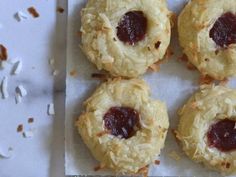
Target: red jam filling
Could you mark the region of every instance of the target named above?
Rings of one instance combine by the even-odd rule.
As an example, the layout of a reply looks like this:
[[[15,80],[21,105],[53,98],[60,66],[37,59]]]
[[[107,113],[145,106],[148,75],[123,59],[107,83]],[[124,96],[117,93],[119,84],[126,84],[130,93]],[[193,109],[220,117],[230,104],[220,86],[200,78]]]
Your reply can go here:
[[[226,152],[236,150],[236,121],[226,119],[219,121],[211,126],[208,131],[207,134],[208,144],[210,147],[214,147],[223,152]]]
[[[210,36],[218,46],[222,47],[226,47],[232,44],[236,43],[236,15],[230,12],[227,12],[217,19],[217,20],[210,31]]]
[[[125,43],[128,43],[129,45],[133,45],[142,40],[143,40],[147,31],[147,19],[144,15],[142,11],[130,11],[125,14],[120,21],[117,27],[117,37],[122,41]]]
[[[135,110],[131,108],[127,107],[113,107],[108,110],[108,111],[104,116],[103,118],[105,127],[112,135],[127,139],[133,136],[139,128],[140,127],[139,122],[139,113]]]

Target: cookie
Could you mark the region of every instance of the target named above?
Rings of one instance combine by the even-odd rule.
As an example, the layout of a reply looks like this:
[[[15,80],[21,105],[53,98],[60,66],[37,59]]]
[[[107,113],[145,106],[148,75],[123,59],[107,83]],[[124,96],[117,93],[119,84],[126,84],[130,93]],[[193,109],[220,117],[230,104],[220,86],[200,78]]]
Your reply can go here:
[[[178,126],[177,137],[181,142],[183,149],[188,156],[193,160],[197,162],[205,164],[209,168],[216,170],[220,172],[229,174],[232,173],[236,173],[236,91],[222,86],[206,85],[201,87],[201,90],[193,95],[183,107],[179,112],[180,122]]]
[[[185,7],[181,13],[178,19],[178,29],[180,45],[183,47],[183,51],[187,56],[190,62],[198,68],[198,69],[203,75],[207,75],[217,80],[222,80],[228,77],[235,76],[236,74],[236,7],[236,0],[191,0]]]
[[[165,104],[157,100],[152,100],[149,96],[149,89],[147,85],[144,81],[137,79],[127,80],[115,79],[102,84],[88,100],[84,102],[86,109],[80,116],[76,122],[76,126],[84,142],[90,150],[94,157],[100,162],[102,167],[109,168],[120,174],[129,174],[138,173],[140,169],[155,161],[156,156],[160,154],[160,150],[164,147],[164,143],[169,125],[167,110]]]
[[[96,65],[99,70],[103,69],[110,72],[113,76],[135,77],[145,73],[149,66],[163,59],[170,42],[171,29],[170,20],[171,13],[167,10],[167,5],[165,0],[121,0],[117,1],[105,0],[88,0],[85,8],[82,9],[81,16],[82,49],[90,61]]]

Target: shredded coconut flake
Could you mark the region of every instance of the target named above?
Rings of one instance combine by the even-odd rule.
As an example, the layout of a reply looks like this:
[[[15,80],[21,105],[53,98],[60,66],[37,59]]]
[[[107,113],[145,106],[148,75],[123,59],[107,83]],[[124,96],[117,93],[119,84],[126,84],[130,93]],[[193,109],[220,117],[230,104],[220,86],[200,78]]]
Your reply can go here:
[[[59,71],[58,70],[54,70],[52,73],[53,76],[57,76],[59,73]]]
[[[49,60],[49,64],[52,66],[54,66],[55,62],[56,61],[52,58],[50,59]]]
[[[20,22],[20,21],[28,19],[28,15],[21,11],[18,11],[15,15],[16,20]]]
[[[25,97],[27,94],[27,92],[25,88],[21,85],[20,85],[16,87],[16,92],[20,94],[22,96],[20,97]]]
[[[4,69],[6,67],[6,63],[8,62],[5,61],[0,61],[0,69]]]
[[[7,99],[9,97],[8,88],[8,78],[5,76],[2,81],[1,86],[2,97],[3,99]]]
[[[16,104],[18,104],[22,102],[22,98],[20,94],[18,92],[17,94],[16,92],[15,97]]]
[[[20,61],[20,58],[18,57],[14,58],[12,58],[7,61],[9,64],[14,65],[19,61]]]
[[[52,103],[48,104],[48,115],[55,115],[54,105],[55,104]]]
[[[177,153],[176,151],[171,151],[168,155],[168,156],[177,161],[179,161],[181,158]]]
[[[27,138],[31,138],[35,135],[34,134],[33,130],[27,130],[29,131],[24,131],[23,134],[24,137]]]
[[[22,61],[20,60],[18,61],[14,64],[12,74],[16,75],[20,73],[22,69]]]
[[[13,153],[13,148],[9,147],[7,151],[7,152],[0,148],[0,157],[3,158],[8,159],[12,157]]]

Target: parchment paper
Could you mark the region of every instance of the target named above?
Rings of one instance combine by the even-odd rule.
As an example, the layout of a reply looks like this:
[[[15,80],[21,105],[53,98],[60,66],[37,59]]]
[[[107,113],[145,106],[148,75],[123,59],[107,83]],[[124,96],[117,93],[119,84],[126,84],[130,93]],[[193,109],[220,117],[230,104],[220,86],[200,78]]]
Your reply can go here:
[[[219,174],[211,171],[205,168],[201,165],[193,162],[186,157],[179,146],[177,144],[171,130],[172,129],[176,128],[178,121],[177,111],[190,96],[193,92],[197,90],[199,86],[199,73],[196,71],[191,71],[187,69],[186,64],[177,59],[182,55],[181,50],[178,44],[176,30],[174,30],[171,45],[174,54],[168,62],[161,65],[161,69],[159,73],[149,72],[141,77],[147,81],[151,88],[153,98],[165,101],[168,107],[168,111],[170,122],[170,129],[166,140],[165,147],[162,151],[160,157],[156,158],[160,160],[160,165],[151,165],[149,172],[149,175],[154,176],[194,176],[215,177],[222,176]],[[68,32],[67,65],[67,80],[66,103],[66,114],[65,129],[66,133],[65,142],[66,149],[65,156],[65,165],[66,175],[103,175],[114,174],[110,171],[104,171],[104,170],[96,172],[92,169],[99,164],[92,156],[80,138],[74,126],[75,119],[78,117],[82,110],[82,102],[90,96],[100,81],[91,78],[91,74],[99,71],[88,61],[82,53],[79,47],[79,38],[78,33],[80,26],[80,10],[85,4],[85,0],[68,0]],[[177,13],[182,9],[187,0],[169,0],[168,3],[171,10]],[[75,70],[77,73],[76,77],[72,77],[69,73]],[[176,153],[180,158],[179,160],[175,160],[172,156]],[[236,86],[236,82],[231,79],[230,86]]]

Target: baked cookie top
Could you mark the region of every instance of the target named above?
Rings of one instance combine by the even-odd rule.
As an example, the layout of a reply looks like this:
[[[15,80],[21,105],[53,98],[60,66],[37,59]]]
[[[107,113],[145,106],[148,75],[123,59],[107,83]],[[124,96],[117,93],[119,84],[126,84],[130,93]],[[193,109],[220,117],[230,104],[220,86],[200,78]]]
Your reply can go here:
[[[90,61],[96,65],[98,69],[103,69],[108,71],[115,76],[136,77],[139,75],[144,74],[149,66],[158,61],[163,59],[170,42],[171,29],[170,24],[170,13],[167,8],[166,0],[121,0],[117,1],[111,0],[88,0],[85,8],[81,12],[81,17],[82,49]]]
[[[169,125],[167,110],[165,104],[157,100],[152,100],[149,95],[149,89],[144,81],[137,79],[127,80],[115,79],[102,84],[84,104],[86,109],[81,115],[76,122],[76,126],[83,140],[97,160],[101,162],[101,167],[111,168],[118,173],[124,174],[129,173],[129,174],[138,173],[140,169],[144,168],[149,164],[154,162],[156,156],[160,154],[160,150],[164,147],[164,143]]]
[[[232,173],[236,173],[236,91],[222,86],[213,86],[215,85],[207,86],[206,85],[201,87],[201,90],[193,95],[189,100],[182,108],[179,112],[180,120],[177,133],[177,137],[182,143],[183,149],[190,158],[197,162],[202,162],[207,166],[211,168],[221,172]]]
[[[187,56],[190,62],[196,66],[200,72],[204,75],[208,75],[218,80],[222,80],[228,77],[236,75],[236,7],[236,0],[191,0],[185,7],[181,13],[178,19],[178,27],[179,37],[180,43],[183,48],[184,52]]]

